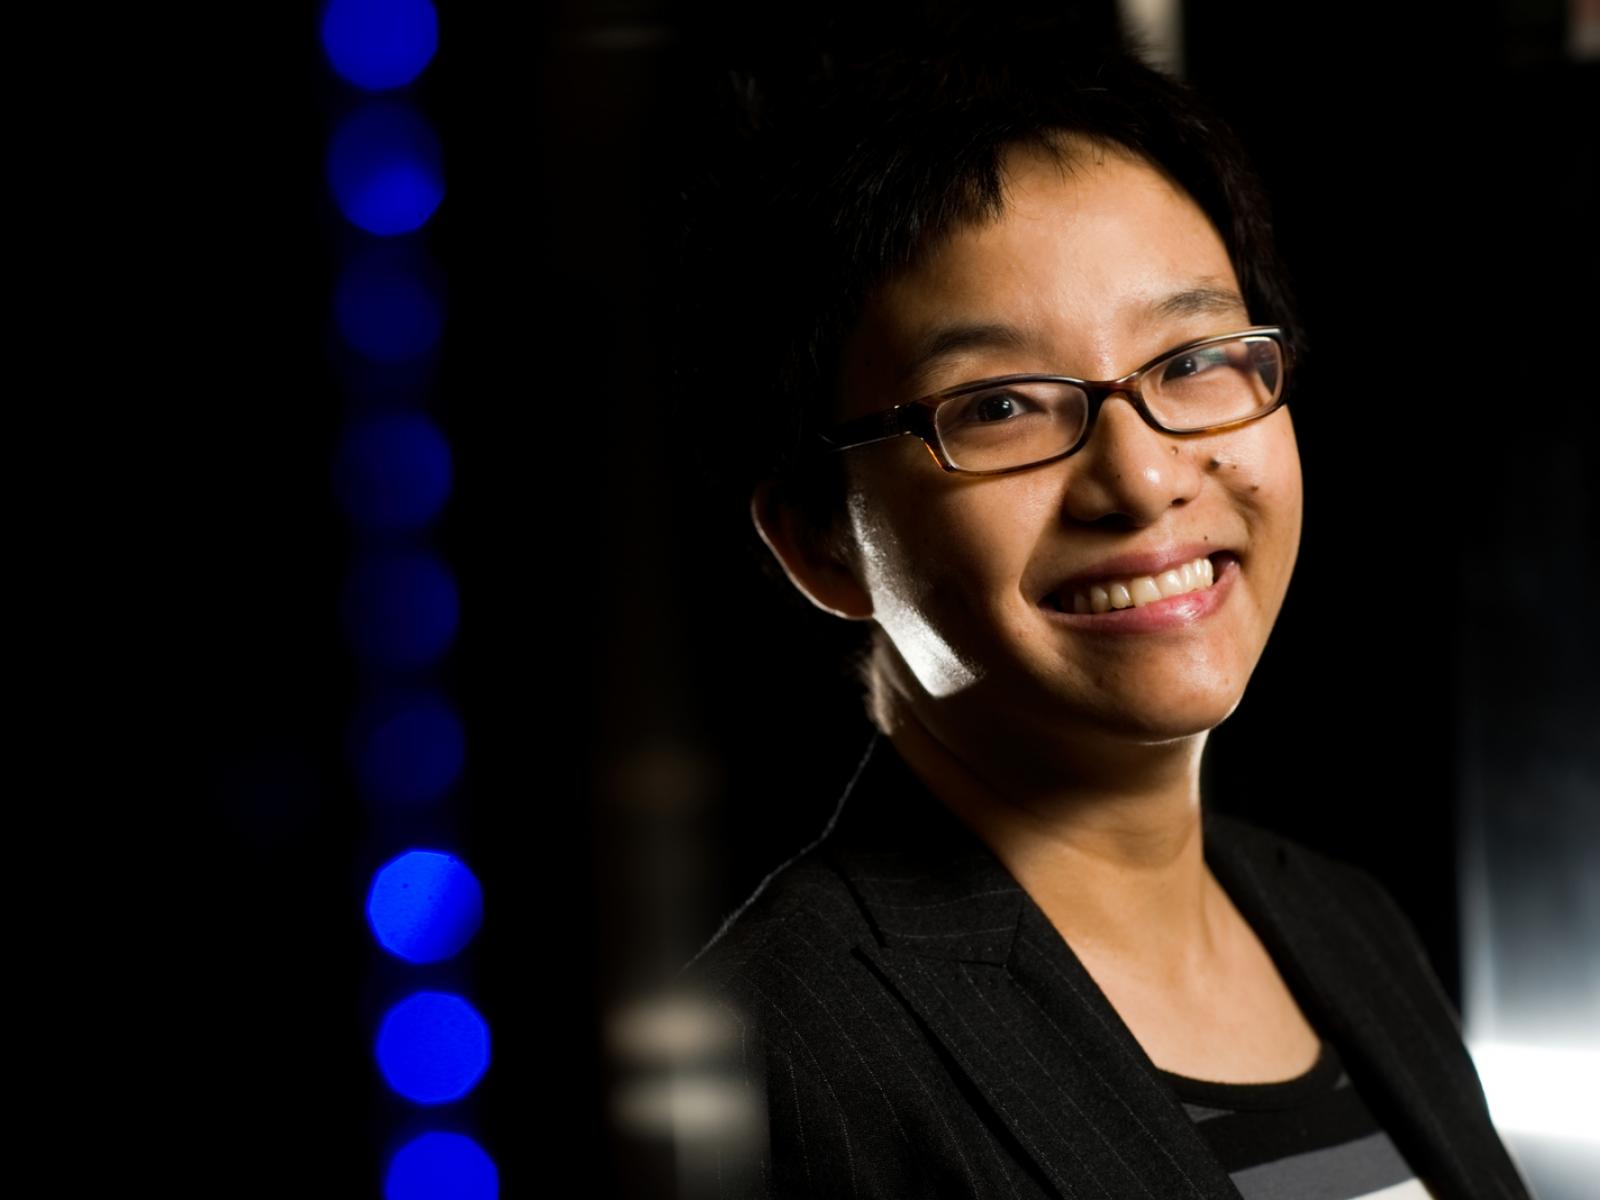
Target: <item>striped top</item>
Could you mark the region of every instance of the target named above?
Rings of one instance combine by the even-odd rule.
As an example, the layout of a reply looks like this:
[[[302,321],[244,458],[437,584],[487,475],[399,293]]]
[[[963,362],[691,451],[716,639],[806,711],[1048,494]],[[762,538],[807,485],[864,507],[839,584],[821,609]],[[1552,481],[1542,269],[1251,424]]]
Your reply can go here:
[[[1320,1057],[1306,1073],[1282,1082],[1244,1084],[1199,1080],[1157,1069],[1161,1078],[1178,1097],[1245,1200],[1432,1200],[1433,1193],[1421,1182],[1360,1097],[1331,1042],[1323,1039]]]

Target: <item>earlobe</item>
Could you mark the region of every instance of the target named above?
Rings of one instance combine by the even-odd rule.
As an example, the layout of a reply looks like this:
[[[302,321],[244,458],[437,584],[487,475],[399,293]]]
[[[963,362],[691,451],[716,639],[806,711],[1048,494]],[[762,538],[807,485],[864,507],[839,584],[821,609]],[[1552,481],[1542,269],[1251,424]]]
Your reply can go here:
[[[753,492],[749,511],[758,532],[795,587],[819,608],[847,620],[869,620],[873,614],[871,598],[852,565],[791,506],[785,502],[775,481],[767,480],[760,483]]]

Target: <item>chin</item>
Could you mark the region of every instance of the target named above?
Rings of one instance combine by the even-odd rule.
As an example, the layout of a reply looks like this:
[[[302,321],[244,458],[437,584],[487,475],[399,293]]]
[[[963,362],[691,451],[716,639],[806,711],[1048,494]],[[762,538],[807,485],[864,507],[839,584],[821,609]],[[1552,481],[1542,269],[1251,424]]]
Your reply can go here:
[[[1226,719],[1226,713],[1218,716],[1189,720],[1151,721],[1124,727],[1123,734],[1128,740],[1153,745],[1164,744],[1206,736]]]
[[[1235,711],[1242,698],[1240,693],[1208,698],[1195,697],[1190,703],[1155,708],[1133,705],[1082,713],[1081,719],[1097,727],[1102,733],[1124,740],[1149,744],[1159,744],[1205,735],[1222,723]]]

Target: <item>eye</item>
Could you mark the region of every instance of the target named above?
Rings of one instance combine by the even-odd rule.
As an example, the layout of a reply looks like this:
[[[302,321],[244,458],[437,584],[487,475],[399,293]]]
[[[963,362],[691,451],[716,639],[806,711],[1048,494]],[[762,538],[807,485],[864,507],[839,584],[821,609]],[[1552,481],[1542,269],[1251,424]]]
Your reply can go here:
[[[978,393],[952,406],[956,410],[949,414],[948,424],[958,423],[966,425],[990,425],[1010,422],[1022,416],[1040,412],[1041,408],[1033,399],[1016,390],[997,389]]]
[[[1204,373],[1216,365],[1228,365],[1229,357],[1225,346],[1195,350],[1178,356],[1170,361],[1160,373],[1160,381],[1165,382],[1177,379],[1190,378]]]

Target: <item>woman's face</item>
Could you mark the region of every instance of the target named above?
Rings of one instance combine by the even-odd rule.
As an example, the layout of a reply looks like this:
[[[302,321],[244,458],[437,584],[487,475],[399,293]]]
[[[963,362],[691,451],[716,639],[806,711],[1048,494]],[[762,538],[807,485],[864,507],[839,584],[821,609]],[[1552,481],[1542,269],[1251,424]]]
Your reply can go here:
[[[856,579],[894,650],[895,690],[937,727],[960,709],[1003,737],[1052,737],[1071,727],[1144,743],[1208,731],[1235,710],[1280,610],[1297,556],[1302,510],[1300,463],[1289,409],[1222,433],[1175,437],[1153,430],[1120,394],[1107,400],[1089,442],[1072,457],[1013,473],[986,477],[943,472],[919,440],[902,436],[848,451],[848,527],[860,552]],[[959,232],[916,269],[896,278],[873,297],[843,356],[839,419],[863,415],[962,382],[1014,372],[1056,373],[1089,379],[1115,379],[1183,342],[1254,325],[1243,303],[1213,300],[1154,314],[1148,307],[1178,292],[1203,287],[1239,295],[1226,247],[1200,208],[1145,162],[1112,151],[1087,150],[1075,173],[1064,175],[1038,152],[1014,152],[1007,157],[1008,208],[1001,221]],[[1059,583],[1128,553],[1163,552],[1190,546],[1237,555],[1237,573],[1205,601],[1197,592],[1162,627],[1131,633],[1108,621],[1064,620],[1048,606]],[[966,323],[1012,326],[1023,344],[966,344],[928,362],[917,359],[939,330]]]

